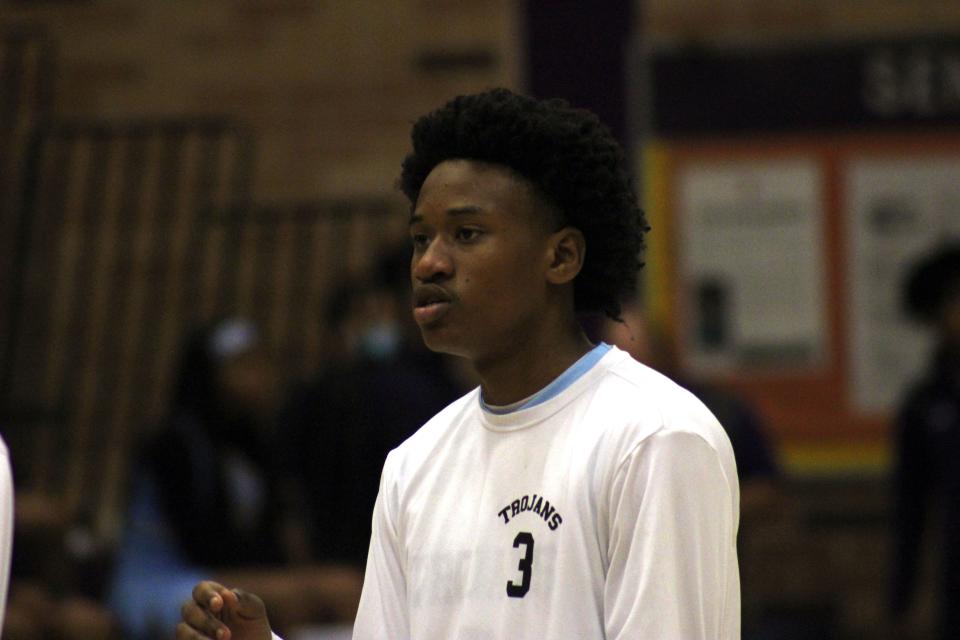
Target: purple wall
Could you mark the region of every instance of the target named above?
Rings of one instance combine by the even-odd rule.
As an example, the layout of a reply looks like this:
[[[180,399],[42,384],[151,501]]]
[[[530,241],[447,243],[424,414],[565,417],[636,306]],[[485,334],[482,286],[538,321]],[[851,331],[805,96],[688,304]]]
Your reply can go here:
[[[552,0],[548,1],[526,0],[525,5],[525,32],[527,44],[527,89],[535,97],[563,97],[574,105],[595,111],[628,151],[626,89],[626,48],[633,26],[634,0]]]

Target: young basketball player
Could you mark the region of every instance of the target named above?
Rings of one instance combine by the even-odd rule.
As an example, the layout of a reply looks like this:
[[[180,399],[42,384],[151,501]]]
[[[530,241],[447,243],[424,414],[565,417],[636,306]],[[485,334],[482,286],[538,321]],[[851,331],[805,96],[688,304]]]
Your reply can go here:
[[[354,630],[356,640],[519,639],[731,639],[739,637],[739,581],[735,546],[739,496],[731,445],[715,418],[691,394],[616,348],[588,342],[577,320],[579,312],[600,312],[617,319],[622,298],[634,290],[646,224],[638,207],[621,150],[595,116],[559,101],[537,101],[502,89],[458,98],[415,123],[412,152],[403,163],[401,186],[411,202],[413,313],[429,348],[469,359],[482,385],[442,411],[386,458],[375,510],[363,591]],[[271,639],[264,603],[254,596],[205,581],[185,606],[177,638]]]

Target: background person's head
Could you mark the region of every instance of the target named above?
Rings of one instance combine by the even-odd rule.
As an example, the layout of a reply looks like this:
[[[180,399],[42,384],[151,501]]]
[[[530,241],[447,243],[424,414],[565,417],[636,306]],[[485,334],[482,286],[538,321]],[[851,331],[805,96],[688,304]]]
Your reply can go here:
[[[917,261],[908,273],[904,294],[904,305],[908,314],[915,319],[935,329],[941,342],[952,347],[960,347],[960,243],[955,242],[944,245]]]
[[[259,329],[253,322],[243,318],[225,318],[195,331],[187,338],[181,358],[175,390],[176,410],[192,412],[202,418],[212,428],[225,422],[244,421],[256,421],[276,410],[281,396],[282,388],[279,373],[263,342]]]
[[[400,246],[388,247],[379,255],[370,272],[362,276],[347,278],[336,287],[325,303],[322,326],[325,334],[325,353],[327,366],[350,366],[362,362],[389,362],[409,352],[411,345],[420,345],[409,311],[411,293],[409,276],[410,246],[405,243]]]

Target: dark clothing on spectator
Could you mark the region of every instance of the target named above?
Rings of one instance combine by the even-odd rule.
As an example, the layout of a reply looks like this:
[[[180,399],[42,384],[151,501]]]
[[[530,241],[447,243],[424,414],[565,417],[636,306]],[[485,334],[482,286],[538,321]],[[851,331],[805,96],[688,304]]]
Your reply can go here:
[[[365,563],[370,536],[371,517],[379,486],[379,479],[386,456],[434,415],[461,394],[443,370],[436,356],[402,354],[388,360],[363,360],[354,366],[335,369],[324,374],[315,384],[296,395],[285,423],[290,432],[292,468],[299,472],[305,496],[311,508],[314,550],[319,560],[345,562],[359,566]]]
[[[937,355],[929,372],[908,394],[898,417],[896,450],[898,454],[895,473],[895,563],[892,605],[895,612],[903,612],[909,608],[915,591],[922,537],[928,516],[934,507],[940,513],[943,525],[940,566],[940,638],[955,638],[960,630],[960,463],[960,349],[942,349]]]
[[[214,439],[210,427],[201,424],[201,417],[188,413],[179,413],[169,420],[165,427],[145,449],[143,459],[145,470],[156,484],[161,508],[180,547],[191,562],[211,568],[271,564],[283,561],[280,527],[283,503],[278,487],[275,458],[270,447],[257,436],[254,426],[237,422],[219,425],[217,432],[230,433],[230,438]]]

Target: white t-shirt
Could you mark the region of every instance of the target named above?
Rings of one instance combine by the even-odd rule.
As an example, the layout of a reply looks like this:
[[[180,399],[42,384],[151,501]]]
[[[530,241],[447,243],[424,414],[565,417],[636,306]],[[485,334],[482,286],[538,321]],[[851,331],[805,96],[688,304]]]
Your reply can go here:
[[[0,630],[2,630],[9,582],[13,536],[13,483],[8,451],[4,441],[0,437]]]
[[[733,453],[727,436],[712,414],[689,392],[615,348],[563,391],[539,405],[501,415],[483,409],[477,389],[450,405],[387,457],[373,517],[373,528],[362,598],[354,629],[354,640],[457,640],[630,639],[726,640],[740,637],[740,593],[735,542],[738,524],[739,492]]]

